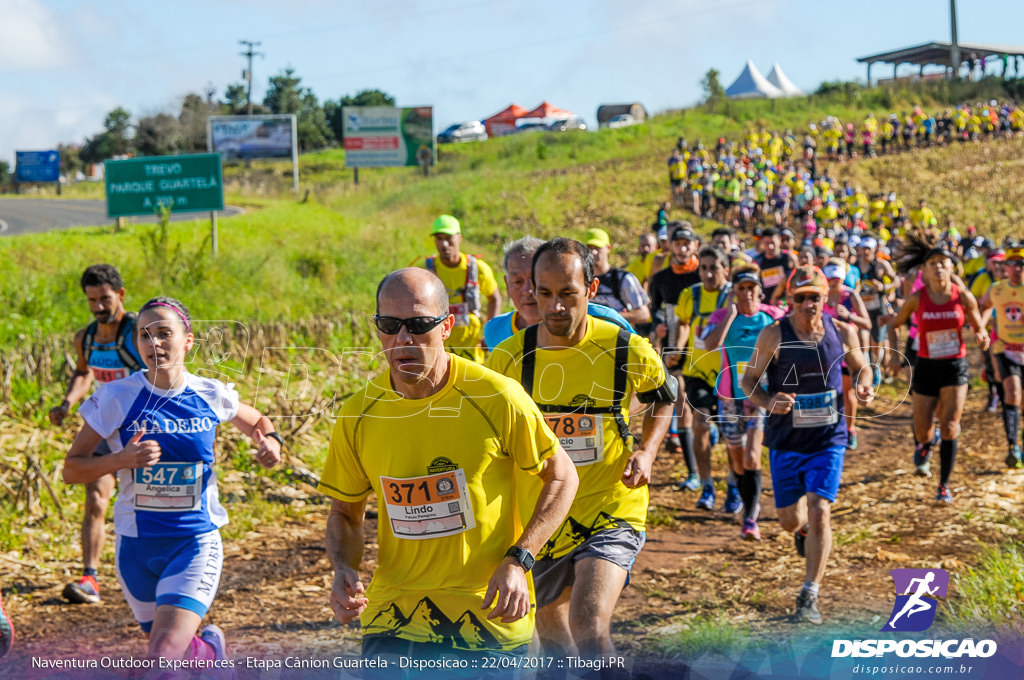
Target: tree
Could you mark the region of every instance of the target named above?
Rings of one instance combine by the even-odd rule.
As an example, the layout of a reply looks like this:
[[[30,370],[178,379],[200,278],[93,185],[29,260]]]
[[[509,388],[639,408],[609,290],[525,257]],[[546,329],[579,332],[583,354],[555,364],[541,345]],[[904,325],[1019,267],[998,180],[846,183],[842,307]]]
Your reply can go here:
[[[60,160],[61,172],[72,181],[78,171],[84,170],[84,164],[81,159],[80,154],[81,147],[79,145],[57,144],[57,150],[60,154]]]
[[[294,69],[288,67],[281,74],[271,77],[269,83],[269,88],[264,100],[264,104],[273,114],[293,114],[299,111],[302,101],[303,91],[300,87],[301,79],[294,75]]]
[[[122,107],[118,107],[107,114],[104,122],[105,134],[109,136],[109,143],[113,151],[113,155],[128,155],[132,150],[132,137],[131,114]]]
[[[220,105],[212,102],[212,92],[209,100],[204,100],[199,94],[189,93],[183,99],[178,119],[181,134],[180,149],[186,152],[206,152],[207,117],[220,113]]]
[[[719,80],[720,74],[717,69],[711,68],[707,72],[701,82],[701,85],[705,95],[705,102],[713,108],[717,104],[725,99],[725,91]]]
[[[161,156],[173,154],[181,150],[183,138],[181,123],[173,116],[166,113],[160,113],[155,115],[142,118],[138,121],[135,146],[139,154],[145,156]]]
[[[319,104],[316,97],[310,90],[306,90],[302,97],[302,105],[297,116],[297,133],[300,150],[305,151],[326,148],[336,139],[325,114],[325,110]]]

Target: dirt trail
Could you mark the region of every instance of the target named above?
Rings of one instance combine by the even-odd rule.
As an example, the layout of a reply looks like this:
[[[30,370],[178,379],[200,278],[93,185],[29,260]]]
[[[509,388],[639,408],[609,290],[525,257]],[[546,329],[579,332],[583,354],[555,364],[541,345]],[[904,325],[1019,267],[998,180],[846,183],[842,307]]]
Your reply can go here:
[[[936,482],[912,476],[909,407],[888,389],[859,422],[861,448],[847,454],[843,485],[833,512],[835,544],[821,596],[821,610],[828,621],[870,627],[890,611],[893,595],[889,570],[898,567],[941,567],[955,571],[970,563],[978,551],[978,542],[995,543],[1016,532],[1011,520],[1019,513],[1022,472],[1003,469],[1004,440],[999,416],[984,412],[983,389],[972,389],[964,418],[959,457],[952,481],[956,502],[948,507],[932,501]],[[682,621],[695,614],[744,626],[753,633],[797,629],[787,618],[802,580],[803,562],[793,550],[792,537],[779,530],[772,502],[770,478],[766,471],[761,527],[763,542],[741,542],[734,518],[694,509],[696,494],[673,489],[681,467],[680,459],[663,453],[656,465],[652,501],[659,525],[650,527],[647,542],[616,611],[614,629],[617,642],[626,653],[653,650],[658,639],[679,628]],[[302,516],[228,542],[221,589],[208,620],[225,628],[236,656],[280,655],[286,653],[339,654],[358,650],[358,629],[335,624],[327,604],[331,573],[322,547],[327,505],[308,502]],[[18,629],[15,655],[0,667],[0,676],[34,678],[47,673],[30,667],[31,656],[142,655],[145,645],[114,579],[112,565],[104,564],[101,575],[104,599],[102,606],[70,606],[59,598],[70,564],[42,564],[38,570],[22,567],[6,580],[3,600]],[[363,572],[374,567],[376,535],[370,532]],[[716,474],[723,479],[724,450],[716,450]]]

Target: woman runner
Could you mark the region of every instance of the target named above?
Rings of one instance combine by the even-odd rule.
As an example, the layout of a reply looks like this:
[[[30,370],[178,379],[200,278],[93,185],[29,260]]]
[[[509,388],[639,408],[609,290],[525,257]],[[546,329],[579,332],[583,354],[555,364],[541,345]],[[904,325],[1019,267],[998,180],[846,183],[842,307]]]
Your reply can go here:
[[[270,420],[250,406],[240,403],[234,387],[215,380],[188,373],[183,362],[194,342],[189,313],[180,301],[160,296],[142,305],[137,321],[139,349],[147,369],[101,386],[79,411],[85,421],[67,454],[63,475],[66,483],[85,483],[109,473],[117,473],[120,490],[115,506],[116,570],[125,598],[148,639],[149,657],[183,661],[192,670],[213,668],[226,656],[223,632],[214,624],[197,631],[215,596],[224,559],[219,528],[229,520],[218,500],[213,449],[217,426],[229,421],[251,438],[256,446],[256,460],[267,469],[280,461],[280,438]],[[90,455],[104,438],[114,453],[100,457]]]
[[[989,338],[984,329],[977,302],[967,289],[954,279],[955,255],[918,234],[909,234],[903,248],[903,255],[898,264],[899,270],[906,274],[920,266],[924,286],[910,295],[894,317],[887,320],[889,326],[901,326],[914,314],[918,329],[919,347],[912,377],[913,401],[913,415],[916,444],[914,458],[920,474],[931,476],[927,468],[934,413],[938,414],[941,435],[939,485],[935,500],[946,503],[954,501],[947,485],[955,462],[961,418],[968,390],[968,365],[962,331],[965,323],[970,323],[978,343],[984,351],[988,346]]]
[[[761,459],[766,411],[751,402],[740,386],[740,381],[753,352],[757,337],[762,329],[770,325],[783,316],[782,310],[762,303],[763,296],[758,266],[752,264],[738,267],[732,275],[731,303],[713,313],[709,319],[709,325],[704,338],[705,350],[721,349],[722,362],[716,389],[719,399],[720,429],[726,440],[732,469],[736,477],[740,496],[743,504],[741,537],[745,540],[761,540],[757,521],[759,513],[762,484],[762,463]]]

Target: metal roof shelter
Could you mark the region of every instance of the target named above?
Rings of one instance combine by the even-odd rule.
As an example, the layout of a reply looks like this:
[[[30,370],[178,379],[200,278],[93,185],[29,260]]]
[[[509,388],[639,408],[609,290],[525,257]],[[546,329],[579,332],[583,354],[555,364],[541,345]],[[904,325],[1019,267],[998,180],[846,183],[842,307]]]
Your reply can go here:
[[[871,85],[871,73],[873,64],[881,62],[893,65],[894,79],[898,66],[908,63],[919,65],[922,73],[925,66],[932,65],[943,66],[949,69],[952,65],[952,42],[931,42],[858,58],[858,62],[867,64],[867,83]],[[1000,59],[1005,55],[1012,57],[1024,56],[1024,46],[990,45],[958,42],[961,63],[956,65],[958,70],[964,63],[973,66],[977,60],[994,58]],[[1020,76],[1019,67],[1014,59],[1014,76]],[[1004,65],[1003,77],[1007,76]]]

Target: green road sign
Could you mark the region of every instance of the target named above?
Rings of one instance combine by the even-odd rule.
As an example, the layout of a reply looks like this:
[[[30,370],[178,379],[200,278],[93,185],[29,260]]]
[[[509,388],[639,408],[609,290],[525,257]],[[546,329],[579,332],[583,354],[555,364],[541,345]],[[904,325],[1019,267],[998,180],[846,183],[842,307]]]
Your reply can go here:
[[[174,213],[223,210],[223,196],[221,162],[220,154],[210,153],[178,156],[151,157],[105,162],[107,209],[109,217],[153,214],[166,205]]]

